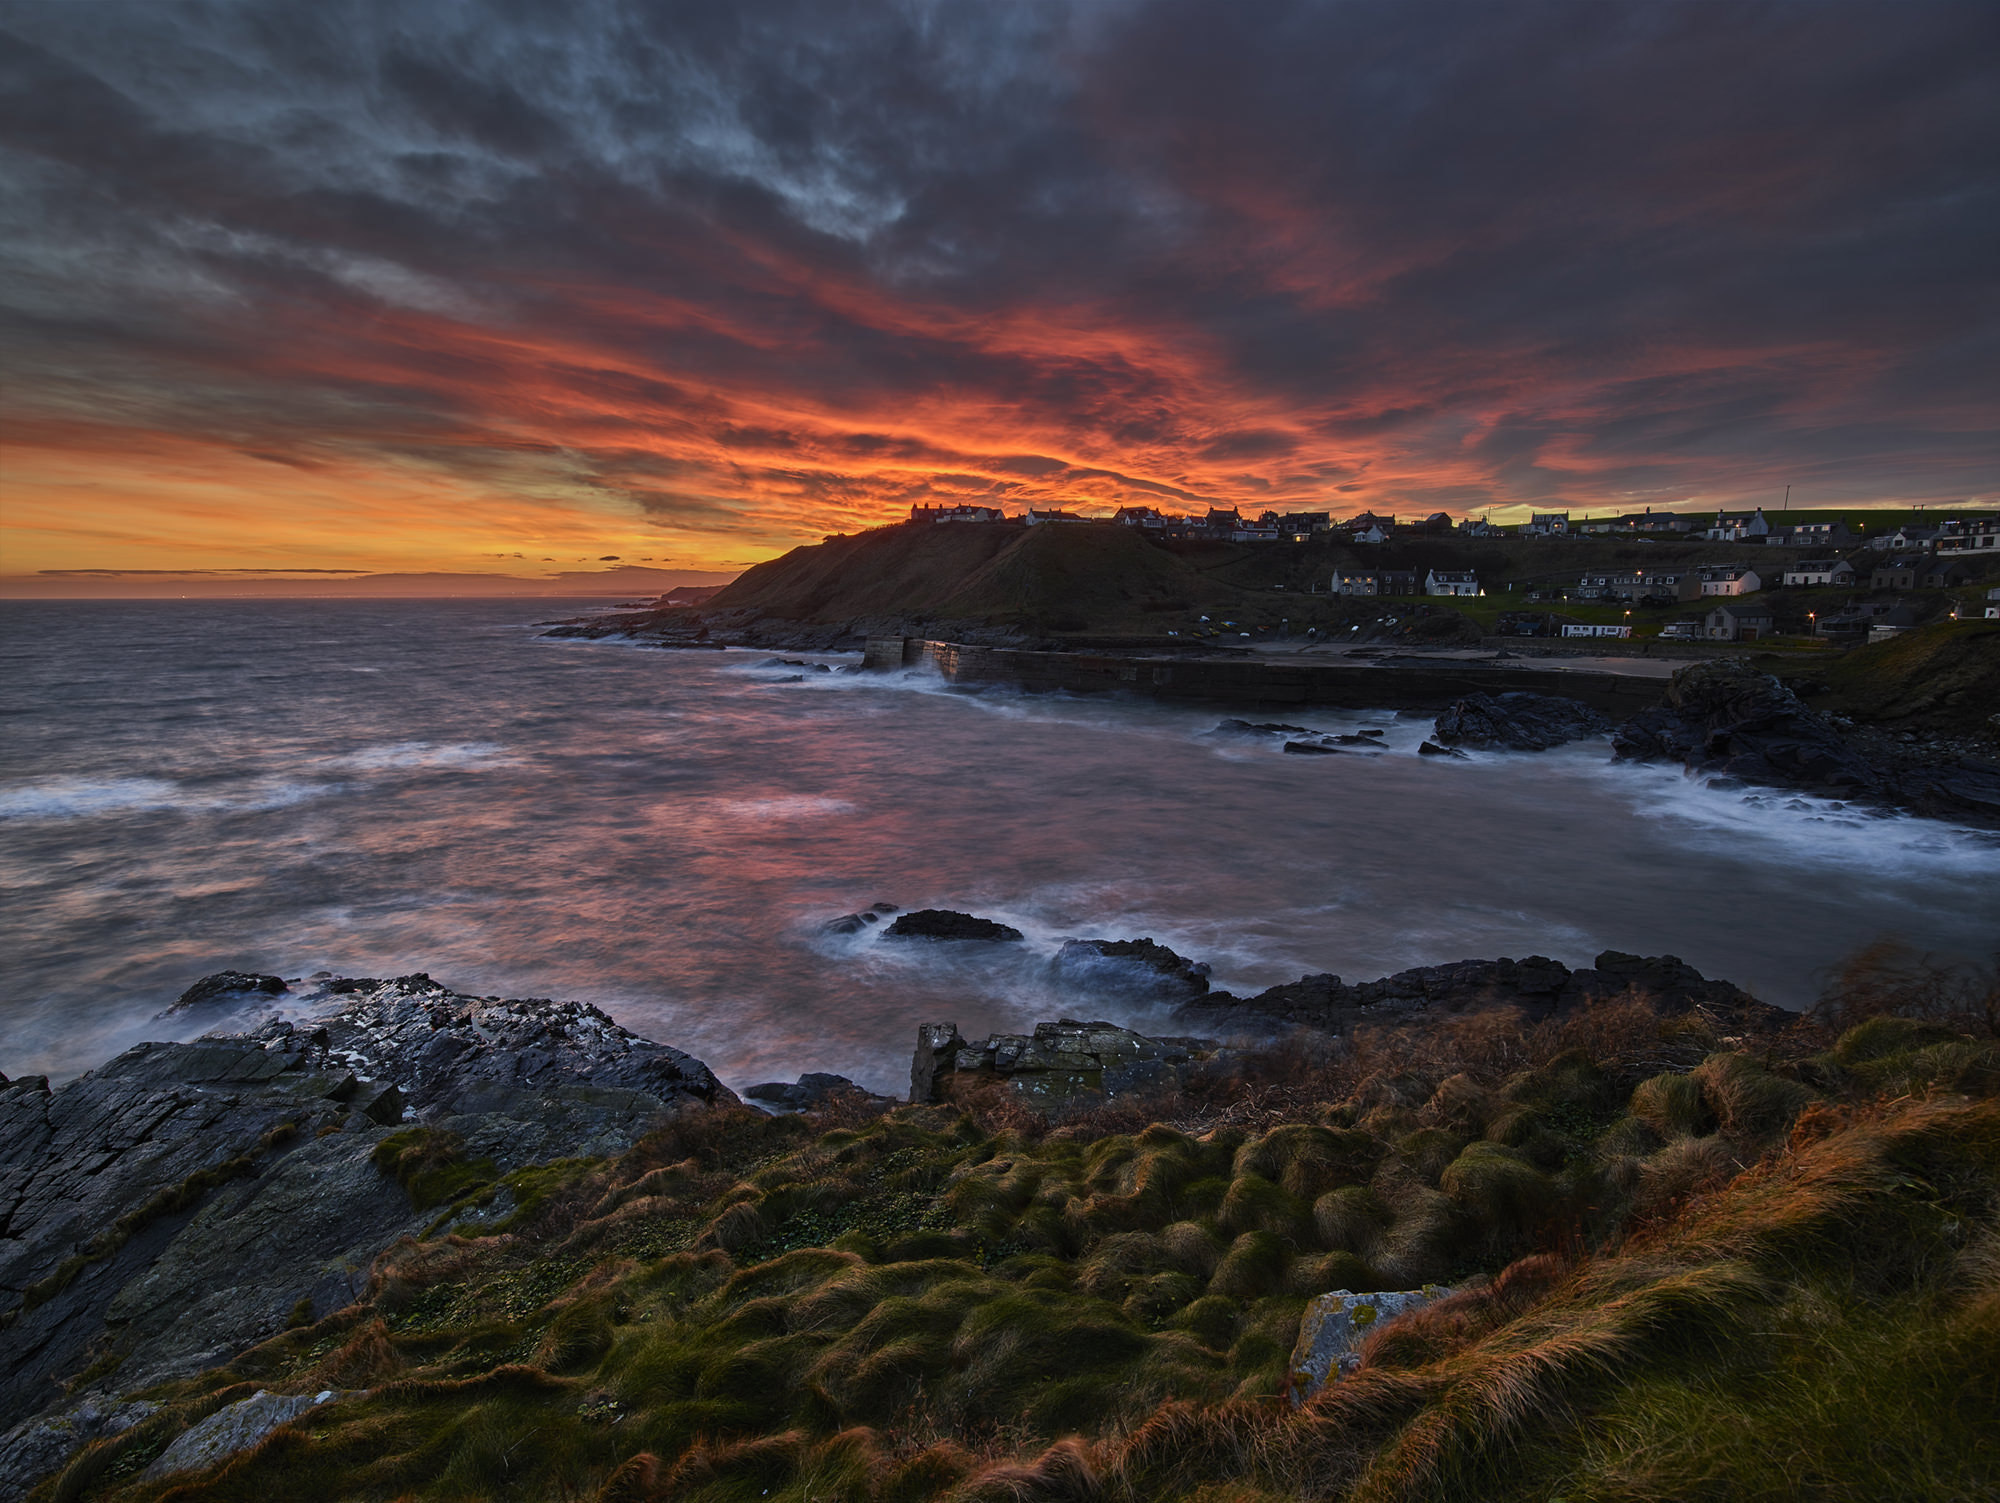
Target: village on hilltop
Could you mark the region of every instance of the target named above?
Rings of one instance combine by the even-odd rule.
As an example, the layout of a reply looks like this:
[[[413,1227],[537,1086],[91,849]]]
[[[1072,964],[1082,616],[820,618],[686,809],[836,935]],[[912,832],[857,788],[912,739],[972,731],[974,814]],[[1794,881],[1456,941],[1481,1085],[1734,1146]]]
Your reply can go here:
[[[1440,598],[1498,603],[1490,628],[1497,636],[1627,638],[1737,643],[1791,636],[1839,646],[1876,642],[1939,619],[2000,619],[2000,514],[1938,513],[1930,523],[1917,513],[1852,511],[1770,516],[1760,509],[1699,514],[1651,510],[1599,517],[1537,512],[1516,527],[1435,512],[1412,522],[1367,511],[1341,521],[1328,511],[1245,514],[1234,508],[1179,515],[1149,506],[1126,506],[1101,517],[1034,506],[1014,515],[993,504],[913,505],[904,527],[960,523],[1129,527],[1166,544],[1334,545],[1343,560],[1306,587],[1314,593],[1348,597]],[[1622,539],[1651,544],[1730,544],[1728,562],[1683,562],[1684,546],[1655,566],[1563,568],[1564,547]],[[1532,543],[1506,552],[1504,575],[1448,565],[1451,544]],[[1418,568],[1374,563],[1398,544],[1425,544],[1435,562]]]

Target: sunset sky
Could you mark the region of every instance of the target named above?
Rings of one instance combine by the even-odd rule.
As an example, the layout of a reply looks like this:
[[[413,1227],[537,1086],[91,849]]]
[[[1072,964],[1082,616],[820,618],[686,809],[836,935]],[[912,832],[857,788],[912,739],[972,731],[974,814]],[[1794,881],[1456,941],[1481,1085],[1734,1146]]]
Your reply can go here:
[[[826,534],[893,520],[914,501],[1405,511],[1776,504],[2000,503],[2000,5],[1977,3],[1144,3],[799,4],[379,0],[0,0],[1,572],[295,569],[532,575],[617,568],[730,572]]]

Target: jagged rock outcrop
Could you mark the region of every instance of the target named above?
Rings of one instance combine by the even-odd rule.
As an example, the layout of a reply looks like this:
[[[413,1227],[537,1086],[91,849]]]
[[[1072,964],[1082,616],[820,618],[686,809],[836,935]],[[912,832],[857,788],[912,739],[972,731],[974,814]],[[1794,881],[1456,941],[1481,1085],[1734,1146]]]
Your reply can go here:
[[[911,1100],[918,1103],[948,1100],[961,1091],[989,1081],[1003,1082],[1032,1104],[1048,1107],[1066,1103],[1171,1088],[1179,1084],[1182,1067],[1215,1058],[1221,1047],[1210,1040],[1188,1037],[1151,1038],[1106,1022],[1065,1019],[1037,1024],[1032,1035],[994,1035],[977,1044],[967,1043],[952,1023],[921,1024],[913,1062]]]
[[[317,1318],[353,1300],[375,1256],[401,1235],[428,1227],[440,1212],[417,1212],[399,1185],[369,1162],[372,1149],[399,1126],[415,1123],[455,1134],[469,1160],[490,1159],[498,1174],[551,1158],[620,1152],[668,1112],[736,1099],[698,1059],[633,1035],[587,1003],[464,997],[419,974],[352,993],[332,984],[286,1000],[303,1017],[270,1020],[252,1033],[140,1045],[54,1091],[38,1076],[0,1087],[0,1427],[0,1478],[17,1475],[34,1417],[86,1366],[109,1370],[121,1393],[222,1361],[294,1319]]]
[[[1783,1010],[1763,1004],[1729,982],[1709,980],[1676,956],[1645,957],[1607,950],[1597,957],[1594,967],[1575,970],[1544,956],[1463,961],[1410,969],[1379,980],[1350,984],[1331,974],[1308,975],[1245,999],[1220,991],[1181,1006],[1175,1015],[1200,1027],[1223,1031],[1309,1027],[1339,1034],[1362,1022],[1383,1021],[1425,1012],[1455,1013],[1490,1007],[1518,1007],[1532,1022],[1582,1004],[1631,995],[1671,1016],[1700,1006],[1726,1025],[1746,1027],[1789,1017]]]
[[[1183,1002],[1208,993],[1210,966],[1189,960],[1148,937],[1136,940],[1074,939],[1065,941],[1050,962],[1051,979],[1059,986],[1072,991],[1133,1002]]]
[[[1692,664],[1674,672],[1660,705],[1637,713],[1613,737],[1614,754],[1623,759],[1680,761],[1692,770],[1711,771],[1753,782],[1839,793],[1879,791],[1882,780],[1874,768],[1845,745],[1831,721],[1807,708],[1788,687],[1740,662],[1723,660]]]
[[[288,992],[290,988],[284,979],[276,976],[227,970],[202,978],[186,989],[163,1013],[162,1017],[189,1014],[201,1016],[216,1016],[258,1005],[269,1006],[275,998]]]
[[[994,942],[1012,942],[1024,939],[1021,931],[999,922],[952,910],[923,909],[901,915],[882,931],[885,937],[904,939],[913,938]]]
[[[1497,695],[1478,693],[1459,699],[1438,716],[1434,728],[1434,741],[1447,747],[1462,746],[1519,750],[1542,750],[1611,731],[1613,725],[1606,716],[1577,700],[1525,692],[1510,692]]]
[[[1625,760],[1676,760],[1692,771],[1714,773],[1761,785],[1795,789],[1899,808],[1927,816],[2000,828],[2000,765],[1965,757],[1912,765],[1872,760],[1849,742],[1830,718],[1808,708],[1783,683],[1738,661],[1696,663],[1676,671],[1660,705],[1635,714],[1613,737],[1614,755]]]

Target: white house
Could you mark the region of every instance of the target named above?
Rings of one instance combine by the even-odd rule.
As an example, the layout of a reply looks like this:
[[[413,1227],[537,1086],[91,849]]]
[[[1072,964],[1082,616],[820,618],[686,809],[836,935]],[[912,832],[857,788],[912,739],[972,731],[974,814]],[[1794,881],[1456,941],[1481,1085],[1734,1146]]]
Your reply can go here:
[[[1424,593],[1429,596],[1477,596],[1480,592],[1475,572],[1466,571],[1444,571],[1433,569],[1426,575]]]
[[[1005,512],[998,507],[969,504],[959,504],[950,506],[938,506],[912,505],[909,521],[914,523],[923,522],[941,523],[960,522],[997,522],[1005,519]]]
[[[1869,546],[1895,553],[1915,551],[1931,551],[1938,545],[1940,529],[1912,524],[1901,527],[1890,533],[1879,535],[1870,540]]]
[[[1752,538],[1766,538],[1772,530],[1760,508],[1749,514],[1731,514],[1718,510],[1715,524],[1704,533],[1708,539],[1718,541],[1734,541]]]
[[[1744,566],[1709,566],[1698,571],[1701,582],[1700,591],[1702,596],[1739,596],[1754,593],[1762,588],[1761,578],[1755,571]]]
[[[1758,605],[1722,605],[1710,611],[1705,619],[1705,637],[1715,641],[1751,641],[1770,635],[1774,616],[1768,608]]]
[[[1566,535],[1570,528],[1568,513],[1561,514],[1532,514],[1530,521],[1525,530],[1529,534],[1537,536],[1551,536]]]
[[[1987,590],[1984,619],[2000,619],[2000,586]]]
[[[1855,581],[1855,571],[1844,558],[1799,561],[1787,567],[1783,575],[1783,584],[1788,587],[1833,586],[1852,586]]]
[[[1374,596],[1380,592],[1380,582],[1378,574],[1373,571],[1343,571],[1337,576],[1336,589],[1338,594],[1352,596]]]
[[[1631,630],[1629,625],[1602,625],[1567,623],[1561,627],[1561,635],[1566,638],[1629,638]]]
[[[1949,520],[1940,528],[1936,540],[1937,553],[1964,553],[2000,549],[2000,516]]]
[[[1351,540],[1356,543],[1379,544],[1387,541],[1387,533],[1378,525],[1370,525],[1369,527],[1353,532]]]
[[[1084,522],[1085,518],[1062,509],[1039,510],[1031,507],[1026,510],[1024,521],[1030,526],[1052,523]]]

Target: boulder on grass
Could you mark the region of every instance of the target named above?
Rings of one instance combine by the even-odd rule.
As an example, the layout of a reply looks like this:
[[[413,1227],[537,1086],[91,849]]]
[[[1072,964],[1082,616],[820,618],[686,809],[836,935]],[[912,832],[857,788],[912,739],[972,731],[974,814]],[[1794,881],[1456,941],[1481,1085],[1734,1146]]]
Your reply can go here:
[[[1419,1289],[1390,1292],[1359,1293],[1339,1289],[1315,1298],[1306,1309],[1290,1364],[1290,1391],[1293,1405],[1300,1405],[1327,1384],[1354,1372],[1359,1366],[1359,1345],[1378,1325],[1452,1294],[1453,1289],[1428,1283]]]

